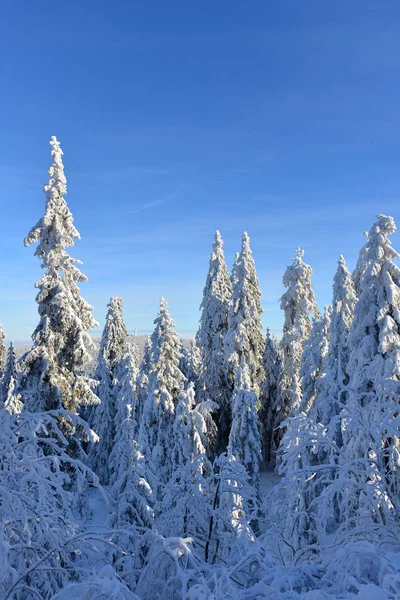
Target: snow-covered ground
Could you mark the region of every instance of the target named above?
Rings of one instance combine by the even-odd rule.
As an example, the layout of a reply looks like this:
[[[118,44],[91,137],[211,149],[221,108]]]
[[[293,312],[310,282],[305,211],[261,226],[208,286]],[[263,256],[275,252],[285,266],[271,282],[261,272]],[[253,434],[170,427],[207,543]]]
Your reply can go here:
[[[281,478],[276,472],[271,470],[268,470],[260,473],[260,493],[262,500],[269,493],[272,488],[280,482]]]
[[[107,521],[109,517],[110,513],[110,504],[111,500],[109,500],[96,488],[93,487],[89,489],[88,496],[89,509],[91,514],[89,519],[87,523],[88,528],[92,527],[94,528],[107,526]]]

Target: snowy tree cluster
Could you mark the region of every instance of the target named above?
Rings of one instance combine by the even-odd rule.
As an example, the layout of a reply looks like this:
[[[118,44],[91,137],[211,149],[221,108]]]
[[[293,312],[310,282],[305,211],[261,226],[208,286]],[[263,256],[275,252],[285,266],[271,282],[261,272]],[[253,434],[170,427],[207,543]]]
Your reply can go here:
[[[216,231],[201,306],[199,331],[189,347],[182,345],[164,298],[141,358],[137,346],[129,344],[121,297],[111,296],[93,379],[84,373],[94,347],[90,333],[96,323],[78,285],[87,280],[67,251],[80,238],[64,196],[67,190],[60,144],[53,136],[44,215],[30,232],[24,244],[35,244],[44,274],[36,285],[39,317],[31,348],[17,361],[13,343],[7,349],[0,329],[0,598],[7,600],[91,599],[138,600],[233,600],[350,598],[392,600],[400,598],[400,271],[390,239],[396,229],[393,218],[380,214],[369,232],[352,276],[341,255],[333,282],[332,304],[320,315],[311,281],[312,271],[300,249],[284,274],[281,304],[285,321],[281,340],[263,330],[260,286],[247,232],[229,276],[220,233]]]

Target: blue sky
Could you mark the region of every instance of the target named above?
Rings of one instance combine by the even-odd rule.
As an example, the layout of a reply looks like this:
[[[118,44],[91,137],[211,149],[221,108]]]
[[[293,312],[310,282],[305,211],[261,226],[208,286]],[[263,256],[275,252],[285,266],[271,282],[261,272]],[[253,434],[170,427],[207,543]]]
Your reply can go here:
[[[283,322],[279,307],[283,272],[297,246],[305,248],[305,259],[314,267],[313,281],[320,306],[331,301],[331,284],[339,254],[343,253],[352,269],[363,241],[362,232],[370,227],[377,213],[391,214],[400,222],[399,132],[400,128],[400,4],[396,1],[374,2],[268,1],[119,1],[61,2],[4,0],[0,17],[0,194],[2,207],[0,320],[9,339],[28,340],[38,321],[34,284],[42,274],[33,249],[23,247],[23,238],[45,209],[43,190],[50,158],[48,140],[54,133],[62,143],[68,187],[67,200],[83,238],[70,253],[81,260],[89,281],[82,286],[82,295],[95,306],[95,315],[102,327],[109,296],[123,296],[128,330],[151,331],[161,295],[166,297],[180,333],[187,336],[196,332],[200,303],[215,228],[222,232],[229,268],[240,245],[241,232],[249,232],[263,296],[264,323],[278,333]],[[400,236],[394,236],[394,246],[400,247]]]

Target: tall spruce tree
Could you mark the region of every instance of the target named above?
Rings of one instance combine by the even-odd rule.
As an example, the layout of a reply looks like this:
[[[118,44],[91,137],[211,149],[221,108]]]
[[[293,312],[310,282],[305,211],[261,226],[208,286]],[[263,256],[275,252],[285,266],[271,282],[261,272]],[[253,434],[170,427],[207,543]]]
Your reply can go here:
[[[257,396],[251,389],[250,381],[247,365],[239,369],[236,376],[235,386],[232,400],[233,404],[233,416],[232,425],[229,438],[228,453],[232,455],[243,464],[246,468],[251,484],[257,489],[259,485],[259,473],[262,456],[260,429],[260,424],[257,412]]]
[[[201,357],[197,390],[197,401],[202,402],[210,400],[216,403],[219,408],[216,414],[216,422],[218,431],[217,452],[227,447],[231,417],[230,399],[231,389],[227,377],[226,359],[224,347],[224,341],[228,328],[228,307],[231,294],[231,285],[223,251],[223,242],[220,233],[216,231],[209,265],[209,269],[200,308],[201,312],[200,326],[195,340],[201,352]]]
[[[151,337],[152,349],[152,369],[149,374],[148,391],[139,432],[139,441],[143,449],[148,466],[152,473],[153,478],[150,483],[157,495],[161,494],[162,486],[166,484],[172,472],[173,428],[175,417],[175,410],[182,384],[185,378],[179,368],[180,358],[180,339],[174,330],[175,326],[169,314],[167,304],[162,297],[160,304],[160,310],[155,321],[155,329]]]
[[[114,422],[116,414],[116,401],[119,388],[119,371],[120,363],[127,337],[127,332],[122,313],[122,299],[118,297],[112,297],[108,305],[108,311],[100,345],[99,358],[95,378],[99,382],[97,392],[101,403],[94,410],[92,427],[99,437],[99,442],[92,446],[90,452],[91,465],[103,484],[108,484],[110,476],[110,455],[114,444],[115,432]]]
[[[273,430],[277,431],[277,439],[273,442],[278,445],[283,433],[282,429],[278,429],[283,421],[291,414],[295,413],[300,406],[302,394],[300,373],[303,344],[308,337],[312,328],[311,317],[318,320],[319,312],[311,282],[312,268],[303,261],[304,251],[298,248],[292,265],[288,266],[283,278],[283,283],[287,290],[281,298],[281,308],[284,312],[285,317],[283,329],[283,336],[280,343],[282,365],[279,386],[279,398],[274,419]],[[271,450],[273,455],[277,448],[275,447]]]
[[[230,382],[233,387],[236,374],[239,368],[247,367],[250,389],[259,396],[261,382],[263,378],[262,358],[263,346],[263,341],[261,317],[262,311],[260,300],[261,296],[255,265],[250,246],[250,240],[248,234],[244,233],[242,237],[242,243],[241,252],[237,255],[232,275],[232,297],[229,305],[228,320],[228,331],[225,338],[225,346]]]
[[[356,306],[348,340],[350,355],[347,369],[349,377],[349,398],[346,407],[346,418],[345,445],[346,455],[363,474],[363,478],[373,483],[377,490],[375,496],[376,508],[381,514],[385,509],[384,504],[396,507],[400,490],[400,451],[398,426],[400,387],[400,269],[393,261],[400,256],[392,247],[389,238],[396,230],[394,218],[378,214],[377,221],[371,228],[368,238],[368,248],[365,254],[365,266],[360,285],[361,292]],[[360,498],[359,518],[365,510]]]
[[[278,384],[280,377],[281,361],[280,354],[279,343],[276,337],[271,335],[267,327],[263,357],[262,359],[265,376],[265,378],[261,385],[261,398],[260,419],[262,430],[262,441],[263,455],[265,462],[268,466],[274,463],[274,454],[277,450],[277,438],[278,432],[273,430],[274,422],[274,417],[278,400],[279,392]]]
[[[25,406],[28,410],[35,411],[56,409],[61,407],[72,413],[76,413],[80,406],[87,406],[98,402],[97,396],[92,392],[90,379],[82,375],[94,349],[94,344],[89,333],[97,324],[92,315],[92,308],[80,295],[78,284],[88,280],[76,266],[81,262],[70,257],[65,249],[74,245],[74,240],[81,238],[73,223],[73,218],[64,198],[67,190],[60,144],[54,136],[50,141],[52,161],[49,171],[50,180],[44,188],[46,198],[45,214],[31,230],[25,240],[26,247],[39,241],[35,254],[41,261],[46,274],[35,284],[39,291],[36,298],[40,317],[40,321],[33,335],[33,347],[22,357],[21,366],[23,375],[20,388]]]
[[[325,377],[321,380],[319,392],[315,403],[313,413],[316,420],[326,425],[330,423],[333,417],[339,415],[345,401],[345,389],[349,381],[347,370],[349,356],[348,335],[353,318],[356,299],[352,278],[346,264],[344,257],[340,255],[333,285],[333,297],[328,350],[325,371]],[[341,436],[339,427],[335,442],[340,443]]]

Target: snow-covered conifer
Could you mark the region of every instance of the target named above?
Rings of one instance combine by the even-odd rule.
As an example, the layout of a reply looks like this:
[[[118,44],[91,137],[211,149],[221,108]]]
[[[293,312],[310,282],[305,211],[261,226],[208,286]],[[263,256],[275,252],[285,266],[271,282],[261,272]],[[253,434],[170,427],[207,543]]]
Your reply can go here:
[[[5,334],[2,328],[2,325],[0,325],[0,375],[2,374],[5,367],[7,352],[7,350],[4,342],[5,338]]]
[[[126,340],[128,335],[122,312],[123,302],[121,298],[114,296],[110,300],[106,317],[106,321],[102,335],[100,346],[100,354],[103,355],[107,363],[112,370],[115,377],[119,363],[122,357],[125,348]]]
[[[210,487],[212,491],[211,506],[212,510],[209,521],[208,533],[204,549],[205,562],[212,564],[221,563],[225,565],[231,560],[238,560],[249,547],[249,542],[254,541],[254,535],[249,524],[255,516],[258,505],[256,497],[256,491],[249,481],[245,466],[230,453],[223,453],[214,462]]]
[[[120,363],[126,340],[127,334],[126,327],[122,315],[122,299],[117,297],[112,297],[108,306],[106,321],[101,340],[98,365],[95,378],[99,381],[97,392],[101,403],[94,409],[92,427],[99,437],[99,442],[91,447],[90,452],[91,465],[103,484],[108,484],[110,475],[110,454],[114,445],[115,433],[116,400],[119,389],[119,383],[118,379]]]
[[[138,434],[137,411],[137,397],[136,382],[138,371],[138,361],[137,350],[134,345],[128,344],[121,360],[119,367],[119,380],[118,393],[116,399],[116,412],[114,420],[114,441],[109,458],[110,480],[111,485],[119,478],[121,473],[128,468],[133,440],[137,438]]]
[[[275,412],[278,399],[278,384],[280,376],[281,363],[280,354],[279,343],[276,337],[270,334],[270,330],[267,328],[265,343],[262,361],[265,375],[265,378],[261,385],[261,398],[260,419],[262,430],[262,446],[264,459],[267,465],[273,463],[273,457],[270,453],[275,453],[277,450],[276,442],[277,438],[277,432],[273,430]]]
[[[201,359],[199,373],[199,380],[197,388],[197,398],[199,402],[210,400],[216,403],[219,407],[216,417],[219,438],[217,445],[220,450],[225,449],[228,440],[231,417],[230,399],[231,393],[231,387],[227,379],[226,357],[224,347],[224,341],[228,327],[228,307],[231,294],[231,285],[223,251],[223,242],[220,233],[216,231],[211,255],[209,263],[209,269],[203,293],[200,324],[196,338],[196,342],[201,352]]]
[[[143,354],[139,369],[138,375],[136,383],[138,403],[137,408],[137,421],[140,428],[145,402],[147,397],[148,379],[149,374],[152,369],[152,357],[151,338],[148,334],[145,341]]]
[[[250,240],[248,234],[244,233],[242,237],[242,247],[235,262],[232,279],[232,297],[229,305],[228,320],[228,331],[225,338],[225,348],[231,385],[233,386],[238,369],[247,365],[250,388],[258,397],[263,376],[262,359],[263,341],[261,317],[262,311],[260,300],[261,296],[255,265],[250,246]]]
[[[7,395],[4,402],[4,407],[7,412],[11,414],[16,414],[21,412],[23,407],[20,394],[17,393],[16,388],[16,379],[13,377],[11,377],[8,387],[7,391]]]
[[[16,364],[16,355],[14,346],[11,341],[8,349],[7,353],[3,374],[0,385],[1,393],[0,402],[0,406],[4,406],[6,400],[8,395],[12,379],[14,387],[18,380],[18,376]]]
[[[321,381],[325,375],[325,364],[328,351],[331,313],[331,307],[325,307],[324,315],[319,319],[314,320],[308,339],[304,342],[302,358],[302,364],[300,372],[300,376],[302,380],[302,399],[299,411],[309,414],[313,407],[316,398],[320,388]]]
[[[301,381],[300,377],[301,359],[303,348],[303,343],[309,336],[311,329],[311,315],[316,319],[320,318],[311,282],[312,268],[303,261],[304,250],[297,249],[292,265],[288,266],[283,278],[283,284],[287,289],[281,298],[281,308],[284,312],[285,317],[283,331],[283,336],[280,342],[282,365],[279,386],[279,398],[276,407],[273,429],[279,431],[279,440],[282,436],[282,430],[277,429],[289,414],[293,414],[298,410],[301,400]]]
[[[259,470],[262,457],[260,429],[260,424],[257,412],[257,396],[251,389],[249,376],[247,366],[245,365],[237,371],[232,401],[232,425],[229,438],[228,452],[241,462],[246,468],[251,483],[257,490],[259,483]]]
[[[162,297],[160,304],[160,310],[155,321],[155,329],[152,335],[152,369],[149,374],[148,391],[139,432],[139,441],[143,449],[147,463],[151,466],[160,486],[167,482],[171,474],[172,462],[172,453],[174,441],[173,434],[173,428],[175,417],[175,410],[182,384],[185,378],[179,368],[180,356],[180,339],[174,330],[175,326],[169,314],[167,304]],[[150,481],[153,489],[157,482]]]
[[[78,284],[87,281],[86,276],[81,273],[77,266],[81,262],[70,257],[65,248],[75,245],[73,240],[81,238],[73,223],[73,218],[64,198],[66,191],[66,181],[62,160],[62,151],[56,137],[50,139],[52,163],[49,169],[50,180],[44,189],[46,197],[45,214],[31,230],[25,240],[26,247],[39,241],[35,254],[41,261],[46,274],[35,284],[39,291],[36,298],[39,308],[40,321],[33,335],[33,346],[24,356],[21,363],[23,375],[21,385],[21,391],[25,407],[32,411],[56,409],[62,407],[74,414],[82,404],[86,406],[97,403],[98,399],[91,389],[91,381],[81,373],[90,360],[94,347],[90,332],[97,324],[92,315],[92,308],[80,295]]]
[[[357,262],[352,274],[352,278],[354,290],[357,298],[358,298],[361,292],[361,282],[363,274],[365,270],[368,265],[368,259],[367,257],[369,245],[368,240],[369,235],[368,232],[363,232],[366,239],[365,243],[360,250]]]
[[[197,455],[205,454],[205,446],[206,424],[204,418],[195,406],[195,396],[193,383],[189,383],[187,389],[181,391],[179,395],[175,413],[175,419],[173,429],[174,446],[172,456],[174,468],[191,463]]]
[[[279,448],[278,469],[283,478],[276,492],[266,500],[266,514],[276,522],[279,532],[275,538],[285,540],[281,552],[293,562],[306,551],[308,546],[317,548],[318,535],[325,525],[329,510],[325,512],[320,509],[324,504],[321,498],[323,489],[330,483],[331,470],[323,464],[326,460],[331,444],[325,428],[304,413],[300,413],[290,419]],[[282,487],[285,491],[285,502],[278,505],[275,501],[275,494],[282,493]]]
[[[381,498],[381,502],[396,505],[400,486],[400,452],[398,426],[400,384],[400,269],[393,261],[400,256],[391,246],[389,236],[397,230],[393,217],[378,215],[377,221],[370,230],[364,261],[366,266],[361,279],[361,292],[356,306],[348,340],[350,351],[348,366],[349,382],[349,397],[346,406],[345,430],[346,455],[370,474],[364,478],[384,486],[386,492],[375,495]]]
[[[346,265],[344,257],[340,256],[333,284],[333,298],[328,351],[325,368],[325,376],[320,382],[319,391],[314,408],[313,413],[317,421],[327,425],[331,422],[332,417],[339,414],[342,408],[344,400],[344,389],[347,385],[349,380],[347,372],[348,359],[349,355],[348,336],[353,317],[356,300],[352,278]],[[339,436],[336,441],[340,443]]]
[[[176,409],[174,425],[173,471],[171,477],[164,489],[163,499],[158,508],[157,528],[163,535],[172,536],[191,536],[205,540],[208,524],[209,504],[206,496],[207,481],[204,476],[209,464],[205,456],[205,445],[206,424],[203,417],[195,405],[194,385],[190,382],[187,389],[180,392]]]
[[[121,458],[123,462],[119,469],[118,474],[111,488],[111,492],[116,502],[116,509],[111,518],[111,525],[118,529],[137,527],[146,527],[151,528],[154,516],[152,506],[152,491],[146,477],[145,462],[139,444],[134,440],[132,434],[128,435],[128,431],[132,432],[134,428],[134,424],[128,424],[132,419],[131,415],[132,411],[131,406],[127,404],[125,430],[123,433],[125,441],[127,445],[124,454]]]
[[[161,534],[170,537],[192,537],[200,547],[204,545],[208,530],[211,509],[209,499],[209,482],[203,473],[207,470],[208,462],[204,455],[197,455],[192,462],[180,465],[174,469],[169,480],[164,489],[163,497],[158,507],[155,527]]]

